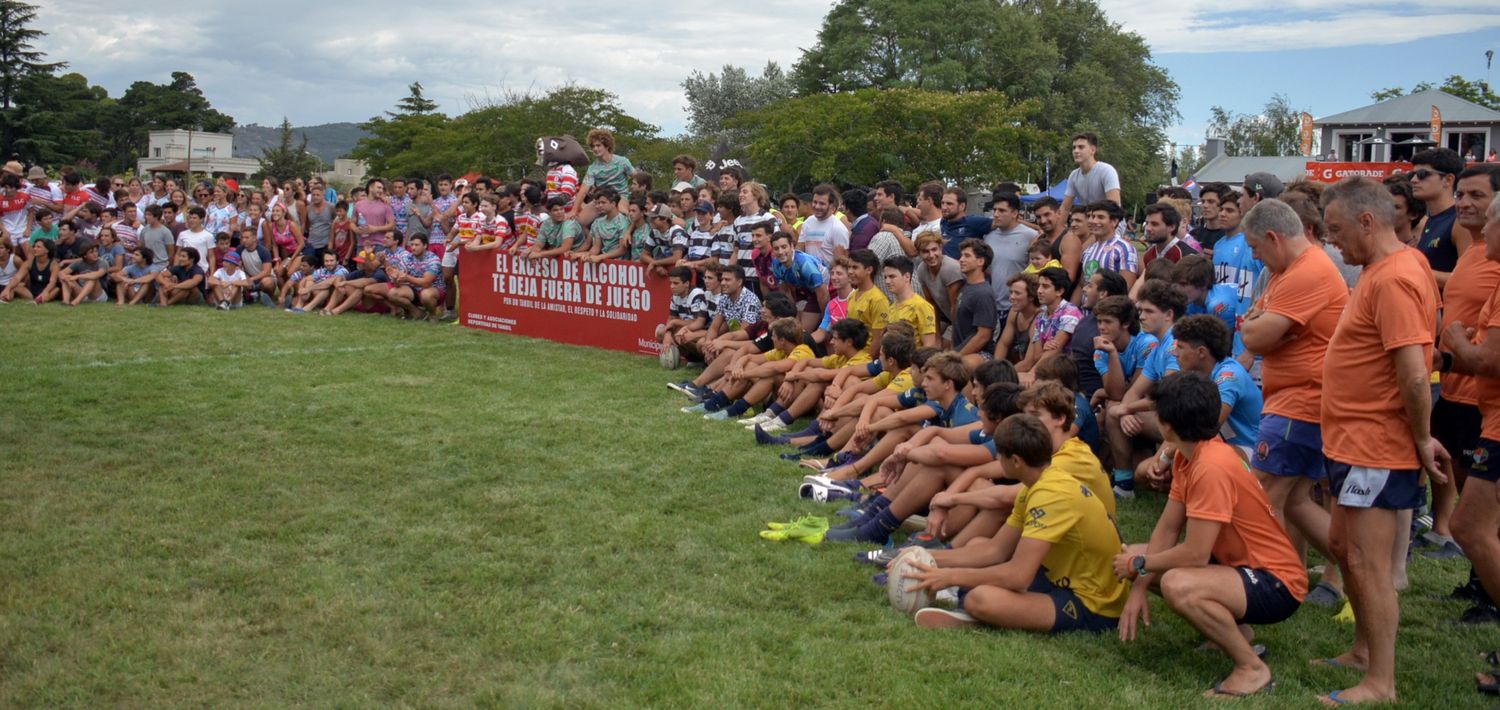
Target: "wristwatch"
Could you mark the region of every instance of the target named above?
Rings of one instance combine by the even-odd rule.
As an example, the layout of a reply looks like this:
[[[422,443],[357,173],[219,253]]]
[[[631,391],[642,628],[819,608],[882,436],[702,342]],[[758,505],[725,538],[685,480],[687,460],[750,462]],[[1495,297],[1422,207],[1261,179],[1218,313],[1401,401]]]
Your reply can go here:
[[[1143,576],[1147,573],[1146,568],[1146,557],[1143,555],[1137,555],[1131,559],[1131,569],[1135,572],[1137,577]]]

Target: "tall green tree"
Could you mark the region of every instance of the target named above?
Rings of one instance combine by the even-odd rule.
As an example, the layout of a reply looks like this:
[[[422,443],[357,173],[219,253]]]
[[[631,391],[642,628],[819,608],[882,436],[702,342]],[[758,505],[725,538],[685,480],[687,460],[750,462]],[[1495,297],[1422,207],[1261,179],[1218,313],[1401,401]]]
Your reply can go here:
[[[74,164],[81,160],[97,161],[108,152],[108,145],[100,128],[103,117],[112,109],[114,102],[102,87],[89,85],[85,77],[77,72],[60,76],[50,73],[37,73],[24,78],[17,89],[15,106],[5,112],[8,128],[15,130],[15,138],[8,147],[6,154],[19,154],[24,162],[47,165]]]
[[[420,115],[434,112],[439,107],[437,103],[426,98],[423,93],[423,88],[420,82],[414,82],[408,86],[411,94],[397,102],[398,113],[410,115]]]
[[[1111,22],[1093,0],[842,0],[827,14],[814,47],[805,51],[792,72],[801,94],[841,92],[859,89],[908,87],[955,92],[998,89],[1016,101],[1037,100],[1042,108],[1035,118],[1037,127],[1062,137],[1055,146],[1040,148],[1026,159],[1037,172],[1050,157],[1055,180],[1072,167],[1066,139],[1073,131],[1090,130],[1101,136],[1101,157],[1119,169],[1127,196],[1142,193],[1164,175],[1165,130],[1177,117],[1178,88],[1165,71],[1153,64],[1145,40]]]
[[[789,77],[776,62],[768,62],[758,76],[751,76],[742,68],[725,64],[719,74],[694,72],[681,83],[687,100],[688,128],[694,137],[722,140],[730,144],[739,145],[745,143],[749,137],[742,129],[729,128],[729,121],[741,113],[758,109],[794,95],[795,86]]]
[[[735,123],[751,130],[755,138],[748,152],[758,178],[779,190],[801,190],[819,182],[869,185],[884,179],[894,179],[911,186],[933,178],[961,184],[983,184],[1024,175],[1029,167],[1023,157],[1057,137],[1034,127],[1041,103],[1034,101],[1015,102],[1001,91],[946,92],[915,89],[869,89],[815,95],[788,100],[741,116]]]
[[[1226,139],[1226,153],[1233,156],[1292,156],[1300,154],[1301,110],[1291,107],[1288,97],[1282,94],[1276,94],[1269,99],[1259,114],[1238,114],[1217,106],[1211,107],[1209,135]]]
[[[126,90],[106,117],[103,126],[110,150],[103,167],[107,170],[126,170],[146,151],[150,131],[182,129],[210,132],[228,132],[236,125],[233,118],[213,108],[190,73],[178,71],[171,74],[171,81],[165,84],[137,81]]]
[[[65,62],[44,62],[45,54],[35,48],[34,42],[48,34],[30,27],[36,15],[36,6],[14,0],[0,0],[0,109],[9,109],[22,80],[29,76],[41,73],[49,73],[67,66]]]
[[[307,150],[307,136],[303,135],[300,146],[293,147],[293,132],[289,119],[285,116],[279,130],[279,143],[275,148],[265,148],[259,160],[261,168],[260,174],[278,181],[308,175],[322,170],[322,160]]]
[[[1493,92],[1485,82],[1471,81],[1460,75],[1450,75],[1439,85],[1429,81],[1418,83],[1408,92],[1396,86],[1372,92],[1371,98],[1377,102],[1436,88],[1446,93],[1495,110],[1500,110],[1500,96]]]

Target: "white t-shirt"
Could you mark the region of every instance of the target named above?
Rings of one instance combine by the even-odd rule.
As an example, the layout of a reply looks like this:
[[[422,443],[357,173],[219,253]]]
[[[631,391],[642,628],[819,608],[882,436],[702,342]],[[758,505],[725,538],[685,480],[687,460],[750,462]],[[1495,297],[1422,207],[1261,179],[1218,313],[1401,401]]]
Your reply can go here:
[[[931,232],[941,236],[942,232],[941,225],[942,219],[940,218],[920,224],[912,231],[911,237],[914,242],[925,233]]]
[[[850,244],[850,235],[848,230],[836,216],[831,216],[821,220],[815,217],[809,217],[802,224],[799,241],[807,253],[817,257],[826,265],[832,265],[836,246],[847,250]]]
[[[215,236],[204,229],[196,232],[185,230],[179,234],[177,241],[177,247],[192,247],[199,252],[198,266],[207,273],[211,268],[210,260],[212,257],[212,251],[216,244]]]
[[[225,268],[220,268],[213,273],[213,278],[223,283],[233,284],[248,281],[247,276],[243,270],[238,269],[232,274],[228,273]]]

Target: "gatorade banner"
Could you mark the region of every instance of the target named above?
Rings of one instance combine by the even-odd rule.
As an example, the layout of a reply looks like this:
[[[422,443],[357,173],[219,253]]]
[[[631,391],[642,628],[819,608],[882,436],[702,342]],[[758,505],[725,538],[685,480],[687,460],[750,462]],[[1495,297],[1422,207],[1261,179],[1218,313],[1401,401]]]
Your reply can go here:
[[[658,355],[661,346],[654,336],[655,327],[668,319],[671,295],[667,278],[654,275],[639,262],[620,261],[586,264],[554,258],[530,260],[496,251],[462,252],[458,269],[460,321],[464,326],[639,354]]]
[[[1311,181],[1327,183],[1335,183],[1347,177],[1360,176],[1380,180],[1391,175],[1400,174],[1410,171],[1412,167],[1410,163],[1402,162],[1326,162],[1308,161],[1306,165],[1306,178]]]

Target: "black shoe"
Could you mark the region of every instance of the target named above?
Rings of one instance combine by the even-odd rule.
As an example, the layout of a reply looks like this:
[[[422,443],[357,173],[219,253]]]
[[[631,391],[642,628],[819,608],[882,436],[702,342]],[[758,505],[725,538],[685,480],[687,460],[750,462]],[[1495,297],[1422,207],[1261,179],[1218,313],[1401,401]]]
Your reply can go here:
[[[1457,624],[1466,625],[1480,625],[1493,624],[1500,625],[1500,609],[1490,604],[1474,604],[1459,617]]]
[[[1447,598],[1451,600],[1474,602],[1479,602],[1485,599],[1485,594],[1481,588],[1474,582],[1470,581],[1455,587]]]

